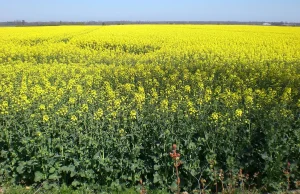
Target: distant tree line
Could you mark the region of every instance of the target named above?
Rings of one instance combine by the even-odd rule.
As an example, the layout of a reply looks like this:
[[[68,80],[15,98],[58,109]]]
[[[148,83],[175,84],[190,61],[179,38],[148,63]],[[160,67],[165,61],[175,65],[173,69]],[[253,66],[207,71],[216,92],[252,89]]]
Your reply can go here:
[[[78,21],[79,22],[60,21],[38,22],[27,22],[24,20],[18,20],[14,21],[0,22],[0,26],[50,26],[71,25],[116,25],[137,24],[205,24],[226,25],[264,25],[266,24],[276,26],[300,26],[300,23],[278,22],[274,22],[252,21],[247,22],[233,21],[88,21],[84,22]]]

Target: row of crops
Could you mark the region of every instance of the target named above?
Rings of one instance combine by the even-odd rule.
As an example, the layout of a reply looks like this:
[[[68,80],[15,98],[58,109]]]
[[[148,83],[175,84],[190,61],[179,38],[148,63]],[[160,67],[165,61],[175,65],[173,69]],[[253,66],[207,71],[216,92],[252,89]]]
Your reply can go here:
[[[169,155],[173,143],[177,144],[181,157],[182,164],[179,169],[182,189],[189,191],[198,188],[200,179],[205,180],[209,188],[215,189],[215,185],[221,184],[221,180],[212,175],[222,169],[226,185],[230,185],[230,174],[238,175],[241,170],[250,177],[255,177],[249,187],[263,188],[267,190],[281,190],[287,188],[296,188],[300,175],[300,29],[291,27],[226,26],[202,25],[153,25],[129,26],[85,26],[0,28],[0,182],[27,185],[46,185],[50,187],[65,184],[75,187],[85,186],[103,191],[137,186],[141,178],[147,187],[153,188],[168,189],[176,179],[176,175],[172,160]],[[234,185],[241,186],[241,180],[237,179]]]

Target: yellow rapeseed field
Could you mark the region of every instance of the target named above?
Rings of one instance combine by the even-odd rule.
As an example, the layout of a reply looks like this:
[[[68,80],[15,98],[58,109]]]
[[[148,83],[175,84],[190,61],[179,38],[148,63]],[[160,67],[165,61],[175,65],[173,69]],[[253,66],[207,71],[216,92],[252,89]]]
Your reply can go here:
[[[129,26],[83,26],[37,27],[0,28],[0,70],[1,82],[0,93],[1,115],[14,114],[20,111],[30,109],[32,114],[30,118],[37,113],[43,112],[40,120],[44,122],[50,122],[59,115],[65,117],[69,115],[71,121],[76,121],[86,112],[92,111],[96,118],[103,115],[104,108],[106,114],[117,115],[116,111],[124,109],[142,109],[146,99],[151,104],[161,103],[158,107],[164,111],[176,112],[179,104],[184,103],[188,106],[188,112],[194,114],[199,113],[195,105],[211,101],[211,83],[215,78],[216,70],[223,67],[225,72],[231,72],[229,79],[240,79],[236,85],[240,88],[244,86],[251,92],[247,97],[248,107],[253,101],[253,88],[247,88],[248,83],[255,87],[255,81],[273,71],[285,70],[281,74],[292,74],[290,65],[300,61],[300,28],[286,27],[240,26],[192,25],[153,25]],[[233,102],[224,101],[227,106],[237,106],[242,97],[241,90],[233,93]],[[249,71],[259,68],[260,72],[250,76],[235,75],[237,67]],[[224,98],[239,88],[232,88],[220,85],[215,89],[219,92],[226,91]],[[237,109],[236,115],[242,116],[242,109]],[[210,72],[203,71],[206,66],[210,66]],[[135,111],[131,110],[131,117],[135,117]],[[74,108],[74,113],[69,112],[70,106]],[[214,121],[218,118],[218,114],[213,114]],[[107,100],[112,102],[113,107],[106,103]],[[170,94],[177,98],[170,99]],[[197,99],[191,102],[190,97]]]
[[[25,179],[30,183],[33,179],[35,170],[43,174],[44,179],[55,172],[61,175],[58,169],[64,165],[74,165],[77,170],[71,181],[84,182],[94,178],[98,184],[111,184],[116,177],[121,177],[120,173],[109,169],[120,169],[125,182],[139,180],[135,175],[155,174],[154,183],[167,185],[171,172],[166,171],[166,159],[162,153],[167,153],[171,143],[177,143],[186,159],[185,169],[200,173],[196,168],[213,160],[218,161],[218,165],[224,169],[243,167],[251,172],[273,170],[272,174],[262,173],[264,180],[273,180],[271,176],[280,177],[286,161],[294,161],[299,164],[299,136],[300,94],[300,27],[201,25],[114,25],[107,26],[11,27],[0,28],[0,141],[3,161],[0,156],[0,169],[7,169],[3,174],[8,177],[17,177],[26,171],[28,175]],[[49,158],[56,157],[50,166],[58,165],[50,171],[45,158]],[[22,172],[19,166],[27,161],[32,161]],[[85,175],[78,173],[82,170],[90,172],[93,176],[89,178]],[[105,179],[106,173],[112,174],[113,179]]]

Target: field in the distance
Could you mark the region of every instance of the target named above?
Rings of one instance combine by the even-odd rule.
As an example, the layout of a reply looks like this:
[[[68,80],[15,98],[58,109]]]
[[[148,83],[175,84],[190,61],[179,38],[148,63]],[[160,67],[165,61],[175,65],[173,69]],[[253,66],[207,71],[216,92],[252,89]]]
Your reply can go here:
[[[168,189],[175,180],[174,166],[169,155],[172,144],[177,143],[183,164],[180,168],[181,188],[190,191],[198,187],[200,178],[206,179],[209,188],[214,192],[216,182],[221,192],[220,168],[224,173],[225,188],[229,189],[231,185],[263,188],[267,190],[280,190],[296,188],[300,173],[300,28],[294,27],[200,25],[126,25],[124,26],[77,26],[0,28],[0,182],[9,182],[27,185],[37,185],[41,183],[50,187],[64,183],[76,187],[85,186],[100,190],[110,190],[136,186],[141,177],[147,187]],[[242,168],[244,177],[237,175]],[[259,171],[259,177],[253,177]],[[248,173],[250,178],[246,179]]]
[[[249,64],[255,62],[278,61],[291,62],[299,60],[300,53],[299,48],[300,40],[299,36],[300,28],[292,27],[237,26],[193,25],[146,25],[136,26],[73,26],[51,27],[0,28],[0,36],[1,50],[0,63],[25,62],[36,64],[64,63],[99,64],[129,65],[138,64],[161,64],[193,62],[204,63],[224,63],[243,62]]]

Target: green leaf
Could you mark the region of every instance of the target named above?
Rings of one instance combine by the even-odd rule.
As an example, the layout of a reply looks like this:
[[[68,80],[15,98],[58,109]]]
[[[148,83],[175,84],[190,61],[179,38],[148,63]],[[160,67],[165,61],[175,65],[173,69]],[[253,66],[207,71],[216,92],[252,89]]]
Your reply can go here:
[[[68,166],[62,166],[59,170],[59,171],[64,172],[74,172],[75,170],[75,166],[74,165],[70,165]]]
[[[61,177],[60,176],[59,177],[57,173],[53,173],[55,174],[51,174],[48,178],[48,179],[53,180],[57,180]]]
[[[101,154],[100,156],[100,154],[102,153],[98,152],[93,156],[94,161],[95,160],[100,159]]]
[[[69,172],[75,172],[75,166],[74,165],[70,165],[68,166]]]
[[[171,191],[176,191],[178,188],[178,184],[177,186],[176,181],[173,181],[170,187]]]
[[[45,190],[49,190],[51,186],[50,186],[48,181],[46,181],[43,183],[43,187]]]
[[[196,144],[192,142],[189,142],[188,147],[190,149],[196,149]]]
[[[132,172],[133,170],[134,172],[137,167],[137,165],[136,164],[132,164],[131,168]]]
[[[68,172],[69,170],[67,166],[62,166],[59,170],[59,171],[64,172]]]
[[[189,172],[194,176],[198,175],[197,174],[197,172],[193,169]]]
[[[160,182],[161,177],[159,177],[161,176],[157,173],[154,174],[154,178],[153,182],[156,183]]]
[[[268,157],[267,153],[263,153],[265,154],[261,154],[261,156],[264,160],[268,159]]]
[[[105,171],[108,172],[112,172],[113,170],[113,169],[110,165],[109,167],[105,167]]]
[[[24,165],[20,164],[17,168],[16,170],[19,174],[23,174],[24,172]]]
[[[40,182],[43,178],[44,180],[44,174],[39,171],[37,171],[35,172],[35,176],[34,181],[36,182]]]
[[[75,177],[73,176],[77,175],[77,172],[75,171],[71,171],[70,177]]]
[[[2,150],[0,156],[1,157],[3,158],[7,158],[7,153],[9,152]]]
[[[56,169],[52,167],[51,167],[49,171],[50,174],[51,172],[51,174],[55,172]]]
[[[154,165],[154,169],[155,171],[159,170],[160,166],[161,165]]]
[[[72,183],[72,187],[73,185],[75,187],[80,185],[80,182],[76,180],[75,179]]]
[[[134,174],[135,181],[136,180],[140,180],[140,176],[141,177],[139,173],[138,173]]]

